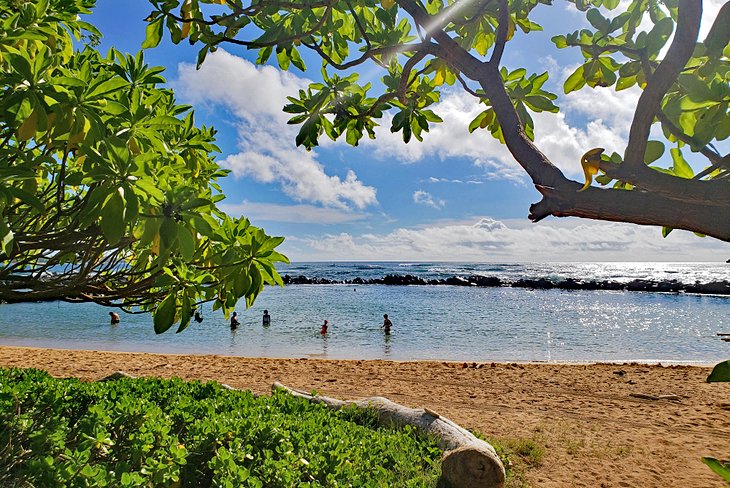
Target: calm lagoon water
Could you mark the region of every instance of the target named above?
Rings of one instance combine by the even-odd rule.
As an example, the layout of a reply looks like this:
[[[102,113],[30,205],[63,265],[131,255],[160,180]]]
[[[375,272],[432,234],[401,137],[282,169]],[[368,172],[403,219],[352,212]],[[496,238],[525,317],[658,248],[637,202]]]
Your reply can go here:
[[[77,349],[214,354],[260,357],[311,357],[408,360],[433,359],[468,361],[625,361],[710,363],[730,358],[730,344],[719,340],[716,332],[730,332],[730,297],[624,292],[540,290],[438,286],[328,285],[292,285],[285,288],[267,288],[250,310],[238,310],[242,325],[233,333],[221,313],[203,308],[204,321],[177,335],[172,331],[158,336],[154,334],[150,315],[122,315],[122,324],[110,326],[107,308],[92,304],[44,303],[0,305],[0,344]],[[328,277],[327,273],[362,277],[383,276],[394,266],[400,275],[412,271],[396,264],[318,263],[293,265],[281,273]],[[392,336],[384,337],[380,328],[383,313],[388,313],[394,324]],[[696,276],[708,272],[707,280],[727,279],[723,272],[695,271]],[[273,314],[270,328],[260,324],[263,308]],[[323,339],[318,330],[324,318],[330,322],[330,334]],[[440,276],[439,264],[432,264],[428,272]],[[521,276],[524,268],[500,276]],[[458,274],[450,264],[445,275]],[[617,281],[625,274],[609,271]],[[553,275],[564,275],[567,270],[552,270]],[[582,277],[596,276],[583,269]]]

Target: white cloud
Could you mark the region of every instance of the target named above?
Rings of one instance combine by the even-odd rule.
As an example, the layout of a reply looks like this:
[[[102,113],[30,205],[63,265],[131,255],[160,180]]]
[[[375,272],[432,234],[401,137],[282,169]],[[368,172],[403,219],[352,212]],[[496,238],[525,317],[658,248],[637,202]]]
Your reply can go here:
[[[436,209],[440,209],[444,207],[446,203],[444,199],[434,199],[431,194],[422,190],[418,190],[413,193],[413,199],[414,203],[428,206],[432,207]]]
[[[595,90],[584,90],[564,96],[560,99],[561,112],[557,114],[544,112],[531,114],[535,123],[536,145],[547,157],[570,177],[579,177],[582,173],[579,162],[582,154],[592,147],[604,147],[609,151],[623,152],[635,105],[640,92],[637,88],[616,92],[611,88],[599,88]],[[514,159],[506,147],[493,138],[487,130],[478,130],[472,133],[468,133],[468,125],[484,108],[474,97],[463,91],[450,91],[442,94],[442,101],[434,106],[433,110],[442,117],[444,123],[432,124],[430,133],[424,134],[424,141],[404,144],[400,134],[389,133],[390,119],[386,117],[382,122],[375,141],[363,141],[363,145],[372,148],[376,156],[383,159],[395,157],[405,162],[413,163],[430,156],[446,160],[450,158],[468,158],[489,179],[499,178],[520,182],[526,182],[526,174]],[[564,69],[560,74],[559,86],[576,67]],[[430,182],[446,182],[448,178],[432,178]],[[571,124],[573,119],[583,127]]]
[[[293,237],[289,239],[289,257],[296,261],[321,260],[384,260],[505,262],[510,261],[653,261],[715,261],[727,259],[730,252],[728,244],[712,239],[701,239],[688,232],[675,231],[664,240],[658,228],[619,223],[586,221],[578,219],[552,220],[547,223],[532,224],[524,220],[500,221],[485,217],[475,222],[435,222],[420,228],[399,228],[385,234],[367,234],[355,235],[344,233],[312,237]]]
[[[229,215],[239,216],[243,215],[257,222],[267,221],[292,223],[317,224],[337,224],[363,220],[367,215],[346,210],[331,208],[316,207],[311,205],[292,205],[272,204],[243,201],[239,204],[233,204],[223,203],[218,206]]]
[[[181,96],[194,103],[211,106],[214,110],[227,109],[235,116],[241,151],[226,157],[220,164],[232,170],[235,177],[249,177],[263,183],[278,183],[284,192],[296,201],[307,201],[340,208],[354,207],[361,209],[377,203],[375,187],[365,185],[351,169],[344,178],[327,174],[326,169],[317,159],[316,152],[295,147],[294,143],[298,127],[285,124],[289,116],[281,111],[286,102],[286,97],[307,86],[310,81],[269,66],[258,67],[243,59],[220,50],[208,57],[199,71],[189,64],[179,65],[179,78],[174,87]]]

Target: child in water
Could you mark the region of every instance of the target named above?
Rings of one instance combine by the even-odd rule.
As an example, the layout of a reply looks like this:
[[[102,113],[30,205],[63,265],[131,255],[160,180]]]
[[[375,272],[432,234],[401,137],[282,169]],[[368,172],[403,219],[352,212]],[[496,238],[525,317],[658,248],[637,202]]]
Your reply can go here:
[[[328,321],[326,320],[324,320],[324,322],[322,326],[321,327],[321,335],[325,336],[328,332]]]

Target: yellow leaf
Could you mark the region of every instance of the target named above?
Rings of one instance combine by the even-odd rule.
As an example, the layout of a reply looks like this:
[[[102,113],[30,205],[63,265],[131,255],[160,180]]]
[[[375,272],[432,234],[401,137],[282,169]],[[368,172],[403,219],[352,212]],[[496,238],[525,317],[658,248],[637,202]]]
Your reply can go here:
[[[184,20],[188,20],[192,19],[191,0],[185,0],[181,8],[181,16]],[[182,32],[181,39],[185,39],[188,35],[190,31],[191,26],[191,22],[183,22],[181,28]]]
[[[18,139],[22,141],[26,141],[35,135],[37,130],[38,114],[36,108],[31,114],[21,125],[18,130]]]
[[[601,159],[601,155],[605,150],[602,148],[595,148],[586,152],[581,159],[581,164],[584,174],[586,180],[582,188],[577,191],[581,192],[585,190],[591,185],[593,178],[598,172]]]
[[[434,79],[434,83],[436,86],[443,85],[445,81],[445,75],[444,70],[443,68],[439,68],[436,72]]]
[[[508,26],[508,30],[506,40],[511,40],[514,35],[516,27],[515,23],[511,17],[509,17]]]
[[[160,249],[160,236],[159,232],[157,233],[156,233],[153,239],[152,247],[152,251],[155,255],[159,255]]]
[[[130,137],[128,140],[127,145],[128,148],[133,155],[138,155],[142,152],[139,146],[134,137]]]
[[[383,8],[387,10],[391,8],[395,5],[395,0],[381,0],[381,4]]]

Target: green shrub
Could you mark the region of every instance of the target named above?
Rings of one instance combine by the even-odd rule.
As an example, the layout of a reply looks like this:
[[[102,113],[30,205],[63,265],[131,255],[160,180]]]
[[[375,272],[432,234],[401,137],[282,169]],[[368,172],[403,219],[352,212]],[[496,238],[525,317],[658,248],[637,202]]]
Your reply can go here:
[[[0,486],[114,487],[159,486],[188,487],[325,487],[348,486],[375,487],[434,487],[439,477],[441,452],[433,441],[418,437],[413,429],[394,430],[376,427],[373,411],[346,409],[338,413],[281,392],[268,397],[255,397],[249,392],[228,390],[215,383],[185,382],[178,379],[126,379],[97,383],[55,379],[39,370],[0,369]]]

